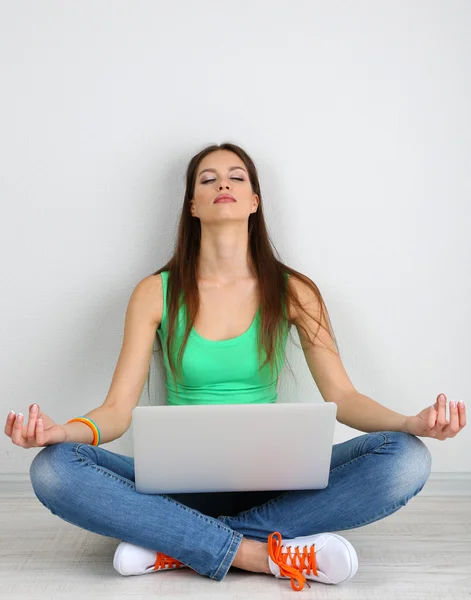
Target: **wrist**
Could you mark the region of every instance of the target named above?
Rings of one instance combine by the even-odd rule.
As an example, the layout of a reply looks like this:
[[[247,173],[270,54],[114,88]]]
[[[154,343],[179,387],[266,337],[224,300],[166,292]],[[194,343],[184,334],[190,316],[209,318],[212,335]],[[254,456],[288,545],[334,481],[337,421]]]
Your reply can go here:
[[[406,417],[404,418],[401,430],[402,431],[406,433],[410,433],[409,428],[410,418],[412,417],[408,416],[404,416]]]
[[[75,442],[87,444],[93,444],[94,434],[90,427],[84,423],[75,421],[71,423],[67,423],[63,426],[65,431],[66,437],[66,442]]]

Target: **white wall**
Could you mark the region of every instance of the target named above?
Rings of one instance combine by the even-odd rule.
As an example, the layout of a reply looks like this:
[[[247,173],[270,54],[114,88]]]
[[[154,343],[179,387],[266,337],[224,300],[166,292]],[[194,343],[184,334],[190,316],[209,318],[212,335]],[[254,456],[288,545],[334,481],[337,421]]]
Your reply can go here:
[[[100,405],[107,394],[122,342],[125,309],[134,285],[169,259],[184,192],[184,172],[189,158],[208,143],[233,141],[249,151],[259,169],[265,210],[274,243],[287,263],[309,275],[319,286],[328,306],[347,372],[358,390],[397,411],[413,415],[433,403],[441,391],[451,399],[470,401],[471,273],[470,256],[471,41],[471,3],[464,1],[420,1],[294,2],[259,0],[179,2],[106,0],[73,2],[23,0],[0,3],[0,162],[2,289],[1,295],[0,406],[3,421],[10,409],[26,414],[32,401],[61,423]],[[443,442],[423,438],[433,453],[433,471],[470,471],[470,424],[455,438]],[[280,401],[322,401],[299,348],[290,345],[287,352],[299,385],[285,372],[279,384]],[[37,450],[17,448],[5,435],[0,438],[0,473],[26,473]],[[105,447],[118,453],[132,454],[131,432]],[[162,373],[152,371],[151,403],[162,403]],[[362,434],[337,424],[336,443]],[[146,387],[140,403],[148,403]]]

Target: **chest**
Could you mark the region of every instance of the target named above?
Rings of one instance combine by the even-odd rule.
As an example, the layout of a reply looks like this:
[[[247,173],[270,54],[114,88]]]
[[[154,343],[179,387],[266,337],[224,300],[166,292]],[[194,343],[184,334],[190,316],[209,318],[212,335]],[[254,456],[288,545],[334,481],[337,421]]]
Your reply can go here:
[[[200,336],[212,341],[218,341],[230,339],[240,336],[248,330],[254,321],[260,303],[258,285],[256,280],[251,279],[226,286],[217,286],[200,281],[198,285],[200,301],[199,312],[195,319],[193,327]]]

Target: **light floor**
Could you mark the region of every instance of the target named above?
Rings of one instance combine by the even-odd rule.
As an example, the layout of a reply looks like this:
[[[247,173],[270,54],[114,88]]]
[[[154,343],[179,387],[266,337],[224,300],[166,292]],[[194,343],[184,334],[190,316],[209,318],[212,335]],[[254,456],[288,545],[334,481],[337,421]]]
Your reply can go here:
[[[189,569],[154,573],[124,578],[113,569],[112,558],[119,541],[83,530],[51,514],[36,498],[29,483],[0,476],[0,600],[61,600],[104,599],[179,598],[231,600],[274,600],[292,598],[306,598],[348,600],[471,600],[471,474],[432,474],[423,491],[397,512],[375,523],[353,530],[338,532],[352,542],[358,553],[359,569],[355,577],[346,583],[334,586],[312,582],[300,592],[292,591],[289,579],[280,581],[271,575],[252,573],[232,568],[220,583],[205,577]]]

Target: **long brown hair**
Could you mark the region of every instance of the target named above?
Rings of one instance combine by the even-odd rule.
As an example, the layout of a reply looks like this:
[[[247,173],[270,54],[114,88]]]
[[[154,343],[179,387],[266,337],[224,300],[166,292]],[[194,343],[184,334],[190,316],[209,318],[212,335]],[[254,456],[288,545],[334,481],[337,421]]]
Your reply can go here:
[[[278,361],[284,329],[288,326],[288,313],[287,308],[289,301],[313,318],[319,326],[315,338],[323,322],[327,324],[335,349],[339,353],[338,346],[324,301],[316,284],[308,277],[286,265],[278,259],[279,255],[269,237],[263,212],[263,205],[257,169],[251,157],[238,145],[228,142],[220,144],[213,144],[206,147],[191,158],[186,171],[186,187],[173,256],[168,262],[152,275],[156,275],[164,271],[169,271],[167,295],[168,334],[166,347],[169,364],[174,381],[181,377],[182,359],[187,340],[199,309],[199,295],[197,277],[197,268],[201,237],[201,221],[190,213],[190,202],[193,198],[197,169],[202,159],[210,153],[219,150],[228,150],[238,155],[246,166],[253,191],[259,198],[259,204],[256,212],[250,214],[248,220],[248,232],[250,251],[259,286],[260,310],[260,325],[258,333],[258,353],[260,370],[268,363],[272,372],[276,367],[278,377]],[[299,300],[295,291],[287,282],[286,274],[299,279],[309,286],[317,298],[321,309],[321,319],[307,312]],[[184,335],[175,364],[171,349],[174,341],[176,320],[181,304],[186,308],[186,322]],[[262,347],[265,351],[266,360],[260,365]],[[162,351],[161,339],[156,335],[159,349]],[[304,327],[300,326],[309,341],[310,336]]]

